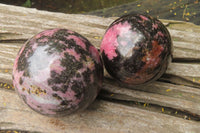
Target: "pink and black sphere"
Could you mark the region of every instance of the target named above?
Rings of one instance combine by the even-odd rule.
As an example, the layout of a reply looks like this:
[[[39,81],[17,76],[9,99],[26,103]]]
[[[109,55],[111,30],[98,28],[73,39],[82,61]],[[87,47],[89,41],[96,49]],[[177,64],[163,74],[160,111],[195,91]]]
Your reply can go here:
[[[169,63],[171,59],[172,53],[172,41],[169,33],[166,27],[158,20],[149,16],[138,14],[132,14],[130,15],[123,16],[116,20],[110,25],[105,34],[102,40],[101,46],[100,48],[105,67],[110,75],[119,81],[128,84],[134,85],[138,85],[150,82],[156,80],[161,77],[166,70]]]
[[[53,29],[44,31],[36,35],[30,39],[23,45],[18,54],[15,61],[13,71],[13,83],[18,93],[25,103],[34,110],[42,114],[52,116],[61,116],[85,109],[89,105],[93,102],[97,95],[101,87],[102,83],[103,73],[103,69],[102,62],[97,49],[85,38],[79,34],[75,32],[65,29]]]
[[[103,64],[97,49],[84,37],[77,33],[66,29],[50,29],[42,32],[29,39],[22,47],[16,57],[13,70],[13,84],[17,92],[27,105],[34,110],[42,114],[50,116],[61,116],[85,109],[87,107],[94,101],[102,85],[103,75]],[[170,35],[166,27],[158,20],[149,16],[138,14],[134,14],[121,17],[112,23],[107,30],[103,38],[100,49],[104,64],[109,74],[119,81],[127,84],[138,85],[148,83],[161,77],[164,72],[165,72],[172,57],[172,43]]]

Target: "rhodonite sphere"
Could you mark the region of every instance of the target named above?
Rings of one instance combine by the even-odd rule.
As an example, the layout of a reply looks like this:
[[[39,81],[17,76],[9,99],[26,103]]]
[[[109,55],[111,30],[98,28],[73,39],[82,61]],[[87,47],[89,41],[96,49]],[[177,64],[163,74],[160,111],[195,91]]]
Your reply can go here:
[[[113,22],[108,28],[102,40],[100,48],[105,67],[109,74],[116,79],[124,83],[134,85],[138,85],[150,82],[156,80],[161,77],[166,70],[169,63],[171,59],[172,53],[172,43],[170,35],[166,27],[157,19],[150,16],[143,15],[139,14],[133,14],[129,15],[123,16]]]
[[[73,113],[74,112],[82,110],[89,106],[93,102],[97,95],[102,85],[103,71],[102,61],[100,57],[97,49],[85,38],[79,34],[75,32],[65,29],[50,29],[42,32],[36,35],[27,41],[22,47],[17,55],[14,63],[13,74],[13,83],[16,90],[25,103],[34,110],[42,114],[52,116],[61,116]]]

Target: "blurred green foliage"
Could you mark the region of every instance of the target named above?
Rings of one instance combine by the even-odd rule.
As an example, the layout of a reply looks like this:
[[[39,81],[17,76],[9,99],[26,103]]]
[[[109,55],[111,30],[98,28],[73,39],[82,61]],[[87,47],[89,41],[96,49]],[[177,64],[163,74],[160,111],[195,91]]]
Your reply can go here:
[[[26,7],[27,7],[31,8],[31,4],[32,6],[31,1],[32,0],[28,0],[21,6]]]

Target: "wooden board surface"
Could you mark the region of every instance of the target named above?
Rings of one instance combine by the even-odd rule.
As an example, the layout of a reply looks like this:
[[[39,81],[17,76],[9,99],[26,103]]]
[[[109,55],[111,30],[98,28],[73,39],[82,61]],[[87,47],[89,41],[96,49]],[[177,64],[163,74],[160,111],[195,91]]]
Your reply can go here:
[[[23,104],[16,94],[12,85],[12,66],[16,55],[19,49],[27,39],[33,36],[33,35],[46,29],[57,28],[66,28],[77,32],[86,37],[98,48],[104,33],[107,27],[115,18],[104,18],[86,15],[55,13],[0,4],[0,130],[22,130],[34,132],[84,133],[100,133],[104,132],[113,133],[121,132],[126,133],[142,133],[151,132],[176,133],[183,132],[196,133],[200,132],[200,56],[200,27],[190,23],[168,20],[162,20],[169,30],[172,36],[174,47],[174,58],[167,71],[159,80],[145,86],[129,86],[121,84],[115,81],[105,72],[105,77],[104,84],[97,100],[86,110],[78,114],[61,118],[55,118],[43,116],[36,113]]]

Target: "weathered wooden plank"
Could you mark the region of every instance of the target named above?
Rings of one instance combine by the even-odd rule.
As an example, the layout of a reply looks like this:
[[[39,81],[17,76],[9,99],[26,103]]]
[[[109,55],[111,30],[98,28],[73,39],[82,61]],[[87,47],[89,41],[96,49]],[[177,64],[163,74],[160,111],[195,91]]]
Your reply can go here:
[[[171,95],[166,96],[154,94],[150,94],[141,92],[138,92],[142,94],[140,95],[133,95],[135,93],[131,93],[127,92],[132,95],[132,100],[155,104],[182,110],[195,114],[200,115],[200,104],[199,106],[200,101],[198,101],[198,103],[190,101],[185,100],[181,97],[177,98],[172,98]],[[171,63],[167,72],[167,74],[169,74],[177,76],[183,76],[181,77],[187,76],[196,77],[200,74],[198,70],[199,67],[200,69],[200,65],[196,64],[191,64],[175,63]],[[12,70],[11,65],[3,64],[2,63],[1,68],[5,68],[10,72],[4,73],[0,73],[0,76],[2,81],[6,81],[8,83],[12,83],[11,74]],[[109,86],[107,89],[111,91],[112,93],[116,93],[116,92],[112,92],[111,89]],[[121,88],[117,88],[113,90],[124,90]],[[8,55],[8,58],[12,58],[15,56],[11,57],[8,53],[6,56]],[[152,87],[148,87],[148,86],[146,87],[151,89],[149,90],[153,90]],[[150,98],[151,97],[153,99],[145,99],[146,97]],[[181,94],[181,90],[177,90],[179,94],[180,92]],[[118,98],[121,98],[123,100],[127,100],[120,97]],[[174,88],[176,87],[180,87],[178,86],[174,86]],[[193,98],[191,97],[187,99],[191,99]],[[192,99],[197,99],[195,95],[195,98]],[[192,95],[196,94],[193,92],[194,94],[190,94]],[[119,93],[121,93],[122,92],[117,92]],[[14,56],[16,54],[15,52]],[[199,96],[200,98],[200,95],[198,95]],[[190,109],[193,108],[192,110]],[[126,95],[125,93],[124,95]],[[9,68],[11,69],[8,69]],[[156,87],[156,84],[155,85]],[[170,84],[169,85],[170,87]],[[180,102],[177,102],[178,101]]]
[[[128,89],[124,87],[120,87],[116,85],[112,85],[115,83],[108,82],[104,84],[103,89],[112,94],[114,95],[108,96],[106,94],[106,97],[114,99],[130,101],[136,101],[144,103],[148,103],[172,108],[179,110],[185,111],[196,115],[200,118],[200,91],[196,89],[190,90],[190,94],[183,85],[179,87],[184,89],[178,89],[178,86],[174,85],[159,83],[159,82],[152,84],[144,86],[134,87],[128,87],[132,89]],[[173,91],[172,93],[168,93],[169,91]],[[188,89],[192,89],[190,88],[186,87]]]
[[[84,15],[74,15],[72,20],[72,16],[68,15],[58,14],[60,15],[53,16],[54,13],[47,12],[43,13],[37,12],[37,15],[33,14],[38,10],[32,10],[31,14],[25,10],[20,10],[7,11],[5,7],[0,9],[2,9],[1,19],[0,20],[2,28],[3,36],[0,40],[26,39],[30,38],[33,35],[45,29],[53,28],[57,27],[64,28],[68,28],[76,31],[82,34],[88,38],[92,43],[98,47],[106,28],[115,18],[101,18],[92,16],[89,17],[87,22],[83,19]],[[173,39],[179,41],[174,41],[174,46],[178,48],[175,49],[174,58],[180,58],[199,59],[199,37],[198,39],[200,28],[194,24],[175,21],[170,21],[162,20],[168,27]],[[186,30],[181,29],[182,26]],[[180,55],[184,55],[181,58]],[[49,17],[47,21],[45,20]],[[37,20],[34,18],[37,17]],[[18,14],[17,16],[14,14]],[[3,21],[8,20],[10,21]],[[12,24],[15,23],[15,25]],[[190,51],[193,50],[193,52]],[[195,46],[194,44],[195,41]]]
[[[6,11],[7,15],[3,14],[8,20],[9,17],[9,21],[2,21],[2,23],[5,23],[5,27],[2,29],[6,29],[6,30],[2,30],[3,35],[4,36],[0,39],[6,41],[12,40],[16,40],[16,41],[24,39],[23,36],[27,37],[36,32],[35,29],[47,28],[47,27],[43,27],[43,25],[41,26],[42,21],[45,17],[43,13],[39,14],[36,21],[35,19],[26,19],[22,17],[28,17],[30,18],[31,15],[27,15],[27,11],[25,11],[24,15],[20,15],[16,16],[16,12],[22,13],[17,10],[13,10],[15,11],[14,15],[10,10],[8,13],[6,9]],[[172,75],[170,77],[179,77],[183,78],[192,77],[196,77],[200,74],[198,70],[199,66],[199,64],[187,64],[189,65],[182,63],[171,63],[167,72],[168,75]],[[15,43],[15,46],[11,43],[1,43],[2,48],[1,53],[2,57],[0,58],[2,63],[7,65],[7,67],[1,67],[1,69],[5,69],[10,72],[11,72],[10,67],[12,67],[6,64],[12,64],[14,60],[14,58],[20,47],[23,43]],[[192,59],[196,58],[196,54],[192,51],[200,49],[199,48],[198,45],[199,42],[197,43],[193,46],[189,46],[184,42],[180,42],[174,41],[175,49],[175,55],[180,56],[183,58],[188,58]],[[173,25],[179,25],[183,26],[183,24],[196,27],[188,31],[193,31],[193,30],[197,31],[199,28],[192,24],[185,23],[181,22],[171,21],[162,20],[163,22],[167,24],[172,31],[176,31],[176,27]],[[93,22],[94,21],[90,21],[89,24],[85,24],[81,23],[85,20],[79,20],[81,18],[75,17],[78,19],[75,25],[77,25],[77,23],[82,22],[78,25],[86,25],[92,28],[95,26],[99,26],[105,30],[106,26],[110,23],[107,24],[103,23],[105,25],[100,25],[99,22],[96,24],[97,21]],[[15,30],[10,31],[6,31],[8,28],[10,26],[13,28],[17,27],[20,23],[27,21],[25,29],[21,26],[22,31],[16,28]],[[50,25],[52,25],[48,27],[49,29],[51,26],[56,24],[60,21],[60,19],[57,19],[57,23],[56,22],[55,18],[51,18],[54,20],[50,20],[46,23]],[[2,73],[1,79],[6,78],[4,81],[11,83],[11,78],[9,78],[9,76],[4,73],[3,75]],[[181,56],[180,52],[178,53],[179,48],[187,49],[191,49],[190,53],[183,50],[180,51],[184,54]],[[66,21],[72,21],[72,20],[67,17],[72,17],[68,14],[66,18],[65,17]],[[177,32],[182,32],[180,33],[185,34],[179,26]],[[17,17],[18,19],[17,23],[15,23],[16,26],[13,25],[14,22]],[[26,28],[29,28],[29,32],[25,33]],[[97,48],[100,42],[100,39],[95,39],[98,41]],[[96,17],[90,16],[92,19],[96,20]],[[76,16],[80,16],[82,19],[82,15],[74,15]],[[109,19],[108,22],[111,22],[112,18]],[[93,39],[95,38],[91,38],[91,34],[89,38],[89,39]],[[190,55],[191,51],[193,54],[191,57]],[[170,81],[171,78],[169,80],[168,78],[164,80],[166,80]],[[47,15],[51,16],[50,15],[47,11]],[[71,26],[76,28],[78,26]],[[79,30],[83,28],[78,27]],[[1,11],[5,13],[5,10]],[[191,41],[189,44],[192,45]],[[32,13],[33,16],[36,15]],[[49,21],[53,21],[51,22],[49,24]],[[16,34],[18,36],[13,36]],[[97,19],[101,19],[103,18],[99,18]],[[103,22],[105,22],[106,18]],[[91,33],[87,33],[88,35]],[[173,38],[174,34],[172,34]],[[8,54],[4,53],[8,52]],[[60,15],[63,16],[63,14]],[[58,18],[58,16],[55,17]],[[34,9],[33,12],[35,11]],[[8,38],[11,37],[10,39]]]
[[[194,60],[198,60],[200,63],[199,59],[200,61],[200,45],[198,43],[190,42],[177,41],[173,41],[174,46],[174,50],[173,57],[174,55],[174,60],[176,60],[176,61],[181,59],[182,61],[186,60],[190,60],[190,61]]]
[[[136,108],[101,100],[97,100],[90,108],[82,113],[63,118],[51,118],[39,115],[31,110],[21,102],[17,95],[12,91],[5,90],[7,83],[12,84],[12,67],[14,59],[19,49],[24,42],[35,34],[43,30],[53,28],[67,28],[78,32],[86,37],[98,48],[102,37],[107,27],[115,18],[103,18],[94,16],[90,16],[70,14],[55,13],[4,5],[0,3],[0,84],[5,82],[0,90],[0,115],[2,116],[0,119],[0,129],[20,129],[32,131],[49,132],[79,132],[153,132],[198,132],[200,129],[198,122],[188,121],[175,117]],[[198,88],[200,87],[200,73],[198,70],[200,67],[200,41],[199,37],[200,31],[200,27],[190,23],[180,22],[168,20],[162,20],[167,26],[172,36],[174,47],[174,56],[173,60],[164,76],[159,80],[175,83],[173,86],[173,84],[162,82],[154,82],[146,86],[129,87],[132,89],[126,88],[115,81],[105,79],[103,90],[115,94],[112,98],[121,100],[145,102],[188,112],[195,115],[200,115],[200,92]],[[188,86],[175,85],[176,84],[182,84]],[[105,73],[105,78],[109,75]],[[102,92],[100,95],[105,96]]]
[[[200,67],[200,63],[194,64],[190,63],[192,64],[182,63],[171,63],[168,68],[166,73],[169,74],[178,76],[183,77],[188,77],[186,76],[191,77],[199,77],[200,75],[200,71],[199,73]]]
[[[199,87],[200,83],[200,73],[199,69],[200,67],[200,63],[195,63],[194,65],[194,62],[190,63],[183,63],[185,62],[179,63],[174,62],[170,64],[168,69],[166,73],[166,74],[171,75],[168,77],[164,79],[167,81],[171,81],[171,82],[180,84],[193,86],[198,87]],[[20,44],[13,46],[11,43],[10,45],[5,43],[1,45],[1,43],[0,42],[0,46],[2,46],[2,50],[0,52],[0,57],[1,65],[5,64],[4,65],[5,67],[5,65],[9,68],[4,67],[0,67],[0,69],[9,69],[11,68],[14,61],[14,59],[16,55],[19,50],[19,49],[22,44],[20,46]],[[172,78],[176,80],[171,80]],[[183,52],[184,53],[186,52],[182,50]],[[179,55],[180,57],[180,53],[178,53]],[[176,49],[176,48],[177,47],[173,48]],[[9,51],[8,52],[8,53],[5,52]],[[186,54],[182,54],[185,55],[187,55]],[[184,58],[184,57],[185,56],[181,57]],[[192,59],[194,59],[193,57]],[[195,54],[194,55],[195,57]],[[183,79],[185,80],[182,80]]]
[[[183,77],[199,77],[200,73],[199,68],[200,70],[200,63],[192,64],[193,63],[188,64],[184,63],[174,63],[176,62],[169,64],[169,68],[168,68],[166,73],[169,74],[170,74]],[[4,47],[8,45],[3,44],[5,45],[2,45],[4,49],[3,48],[0,52],[0,58],[1,62],[5,62],[5,65],[10,64],[10,62],[14,62],[14,60],[16,56],[17,52],[18,52],[20,47],[16,48],[17,47],[13,47],[15,48],[11,47],[6,48]]]
[[[30,131],[48,132],[65,132],[74,133],[95,132],[99,133],[103,132],[114,133],[122,132],[124,133],[133,132],[137,133],[146,132],[196,132],[196,133],[200,130],[199,123],[178,118],[158,113],[151,112],[136,108],[126,106],[119,104],[108,102],[101,100],[97,100],[86,110],[77,114],[61,118],[57,118],[42,116],[31,110],[25,105],[21,101],[17,95],[13,92],[8,91],[0,89],[0,114],[1,116],[0,121],[0,125],[1,129],[22,129]]]
[[[134,86],[130,86],[122,84],[117,82],[112,79],[108,78],[107,77],[104,81],[105,84],[103,88],[104,90],[111,91],[111,93],[116,93],[112,91],[119,90],[119,92],[125,90],[128,92],[131,91],[139,91],[147,93],[151,93],[151,95],[156,94],[157,94],[174,98],[184,99],[185,100],[192,101],[197,104],[199,104],[200,102],[200,90],[196,88],[180,85],[176,85],[163,82],[156,81],[152,83],[146,85]],[[109,87],[109,84],[113,85]],[[125,89],[120,89],[122,88],[127,88]],[[145,95],[144,95],[142,96],[147,96]],[[166,98],[165,100],[167,100]]]
[[[193,63],[185,63],[181,62],[183,63],[171,63],[168,68],[166,72],[162,78],[161,76],[161,80],[162,80],[176,84],[190,86],[200,88],[200,72],[199,74],[200,63],[196,62],[198,63],[191,62]]]
[[[1,30],[1,33],[3,33],[3,37],[1,37],[1,40],[7,41],[11,40],[15,40],[17,41],[25,38],[22,37],[26,35],[26,39],[36,33],[35,29],[39,30],[37,32],[41,31],[42,29],[49,28],[53,28],[53,26],[57,27],[60,21],[62,22],[63,26],[64,27],[77,28],[77,24],[80,25],[84,25],[80,27],[78,27],[78,30],[88,29],[101,29],[101,32],[100,31],[96,31],[95,33],[91,35],[91,33],[85,33],[89,36],[89,40],[96,40],[98,43],[94,43],[98,48],[98,46],[100,42],[100,39],[95,39],[93,35],[101,33],[100,38],[102,35],[109,23],[110,23],[115,19],[113,18],[106,19],[92,16],[88,17],[88,22],[86,23],[82,23],[86,21],[84,20],[82,15],[75,15],[76,21],[72,20],[72,16],[68,15],[61,14],[54,16],[55,13],[43,12],[38,12],[36,11],[38,10],[27,11],[23,8],[22,11],[17,9],[13,9],[8,11],[5,5],[2,5],[1,23],[5,23],[5,25],[1,25],[3,30]],[[185,76],[181,78],[189,77],[193,77],[199,75],[198,69],[199,65],[192,65],[188,64],[187,66],[182,67],[181,68],[182,64],[176,64],[172,63],[169,67],[167,74],[171,74],[175,76],[183,76]],[[178,42],[174,41],[175,49],[175,54],[178,58],[183,57],[181,58],[198,59],[198,54],[196,57],[196,55],[193,51],[199,49],[199,45],[198,47],[199,42],[194,45],[195,46],[190,46],[193,42],[188,43],[188,45],[184,42]],[[171,21],[161,20],[168,25],[170,31],[176,31],[174,35],[173,32],[172,33],[172,37],[177,36],[176,32],[180,32],[185,35],[188,33],[183,32],[181,28],[183,25],[190,28],[190,29],[187,30],[190,32],[197,32],[199,31],[199,27],[189,23],[178,22],[174,21]],[[9,54],[5,54],[9,48],[5,48],[13,44],[1,43],[2,48],[1,53],[1,62],[7,64],[12,64],[13,61],[16,54],[22,43],[16,44],[14,45],[17,46],[19,45],[20,46],[14,49],[10,48]],[[43,24],[48,15],[49,18],[51,15],[51,20],[48,19],[48,22],[45,22],[45,25]],[[10,26],[12,27],[12,31],[8,31],[8,27]],[[186,49],[190,49],[191,51],[189,52],[185,52],[184,50]],[[25,27],[20,25],[23,23],[28,26]],[[33,18],[37,16],[37,19],[37,20]],[[179,48],[183,48],[183,50],[177,49]],[[21,30],[17,29],[20,26]],[[189,54],[193,53],[193,55],[192,56]],[[97,20],[101,20],[103,22],[101,22]],[[182,53],[178,52],[176,51],[181,51]],[[183,75],[182,71],[184,71],[184,75]],[[16,19],[18,21],[15,23]],[[83,27],[86,25],[88,27]],[[173,25],[178,25],[177,27]],[[15,35],[16,33],[17,37],[13,35]],[[185,70],[190,69],[190,71]],[[8,21],[3,21],[3,20],[7,20]],[[64,25],[63,22],[66,22]],[[191,65],[193,67],[191,68],[190,67]],[[29,28],[28,30],[25,28]],[[182,38],[184,39],[184,35]],[[174,70],[174,66],[176,67]],[[192,70],[191,70],[193,68],[196,68]],[[44,26],[49,25],[46,27]],[[7,38],[12,37],[9,39]],[[37,15],[35,13],[37,12]],[[65,21],[62,20],[64,19]]]

